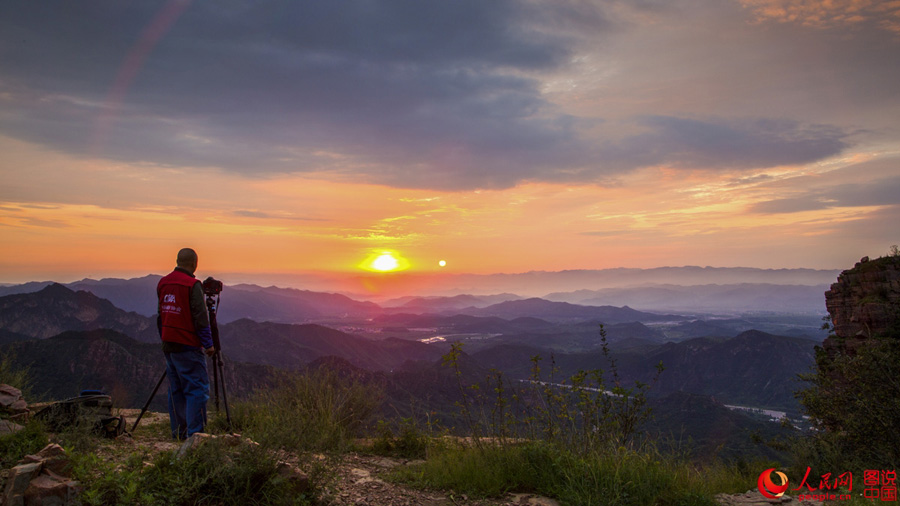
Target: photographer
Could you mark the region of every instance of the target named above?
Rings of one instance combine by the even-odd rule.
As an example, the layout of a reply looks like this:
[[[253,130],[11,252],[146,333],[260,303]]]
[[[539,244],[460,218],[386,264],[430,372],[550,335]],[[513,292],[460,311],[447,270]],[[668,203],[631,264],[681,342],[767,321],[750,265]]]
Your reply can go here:
[[[157,321],[167,365],[166,374],[169,381],[168,401],[172,438],[184,439],[198,432],[203,432],[206,421],[206,405],[209,398],[209,382],[205,355],[213,356],[215,352],[208,313],[201,282],[194,277],[198,264],[198,257],[195,251],[186,247],[178,252],[174,271],[161,279],[157,287],[158,303],[158,317]]]

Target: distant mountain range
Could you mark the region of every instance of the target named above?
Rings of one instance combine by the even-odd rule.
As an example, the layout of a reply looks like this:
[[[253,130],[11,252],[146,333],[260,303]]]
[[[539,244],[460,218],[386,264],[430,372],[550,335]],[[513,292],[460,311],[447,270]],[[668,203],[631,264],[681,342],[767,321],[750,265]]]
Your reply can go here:
[[[785,313],[825,313],[824,292],[829,289],[830,284],[794,285],[763,283],[743,283],[739,284],[679,286],[670,284],[596,290],[581,290],[564,293],[551,293],[542,298],[549,300],[585,305],[625,305],[651,311],[724,312],[742,312],[765,311]]]

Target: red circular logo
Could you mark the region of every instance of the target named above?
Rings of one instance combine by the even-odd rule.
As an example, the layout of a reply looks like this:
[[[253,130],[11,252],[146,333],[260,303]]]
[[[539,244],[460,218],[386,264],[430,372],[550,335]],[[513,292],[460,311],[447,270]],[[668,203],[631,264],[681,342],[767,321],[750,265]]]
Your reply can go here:
[[[761,473],[758,479],[758,489],[763,496],[770,499],[776,499],[783,496],[788,487],[788,479],[785,474],[772,468]],[[773,473],[778,475],[781,481],[781,485],[776,485],[773,481],[771,476]]]

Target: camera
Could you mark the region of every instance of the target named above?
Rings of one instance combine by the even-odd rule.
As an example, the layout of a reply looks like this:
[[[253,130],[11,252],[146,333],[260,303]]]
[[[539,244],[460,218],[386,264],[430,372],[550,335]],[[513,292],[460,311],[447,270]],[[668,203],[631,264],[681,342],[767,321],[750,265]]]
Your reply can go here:
[[[208,296],[220,294],[223,289],[223,284],[221,281],[217,280],[210,276],[202,282],[202,286],[204,293]]]

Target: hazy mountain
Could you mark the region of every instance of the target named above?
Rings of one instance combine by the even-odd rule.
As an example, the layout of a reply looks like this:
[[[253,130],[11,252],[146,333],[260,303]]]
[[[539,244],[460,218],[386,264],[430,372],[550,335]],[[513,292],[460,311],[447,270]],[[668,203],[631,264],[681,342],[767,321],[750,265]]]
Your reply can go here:
[[[468,308],[460,311],[461,313],[479,316],[494,316],[510,319],[520,317],[532,317],[552,320],[597,319],[606,323],[676,321],[685,319],[684,317],[672,315],[661,315],[637,311],[628,307],[600,306],[586,306],[571,304],[564,302],[553,302],[538,298],[531,298],[517,301],[509,301],[482,308]]]
[[[395,314],[383,315],[373,318],[372,322],[387,327],[422,328],[434,328],[444,331],[451,331],[455,333],[483,333],[487,334],[506,333],[540,330],[555,328],[555,324],[537,318],[527,317],[520,317],[509,320],[497,317],[486,317],[467,315],[460,315],[446,316],[430,314],[413,314],[399,313]]]
[[[4,296],[14,294],[32,293],[40,290],[54,283],[53,281],[44,281],[40,282],[30,282],[22,284],[12,284],[0,286],[0,296]]]
[[[471,307],[480,308],[507,301],[523,299],[517,295],[504,293],[504,294],[475,296],[465,294],[449,297],[404,297],[387,301],[383,305],[385,309],[416,313],[441,313]]]
[[[440,355],[440,350],[418,342],[393,339],[372,341],[316,324],[282,324],[266,322],[260,323],[245,318],[225,325],[220,325],[220,338],[223,352],[229,357],[239,361],[270,365],[282,368],[299,368],[319,358],[331,355],[344,358],[353,365],[371,370],[389,370],[409,360],[436,360]]]
[[[12,343],[1,346],[3,353],[12,353],[18,366],[27,367],[34,383],[33,392],[47,399],[62,399],[78,395],[82,389],[100,389],[111,395],[117,407],[142,407],[165,370],[165,361],[159,344],[140,343],[123,334],[110,330],[68,331],[52,337]],[[248,394],[257,386],[269,380],[271,370],[262,366],[224,360],[227,394],[231,400]],[[165,381],[154,400],[153,409],[166,411],[166,385]]]
[[[157,342],[159,338],[155,320],[133,312],[127,312],[116,307],[109,301],[85,291],[76,292],[59,284],[52,284],[37,292],[11,295],[0,297],[0,329],[37,338],[46,338],[70,330],[111,329],[125,334],[137,340],[145,342]]]
[[[297,323],[319,318],[369,317],[380,312],[382,308],[371,302],[359,302],[341,294],[315,292],[290,288],[280,288],[272,286],[264,288],[255,285],[241,284],[233,286],[226,286],[221,295],[221,302],[219,312],[219,321],[226,322],[247,318],[259,321],[270,321],[286,323]]]
[[[526,296],[539,296],[554,292],[569,292],[582,289],[595,290],[607,288],[667,284],[688,286],[710,284],[737,284],[741,283],[791,285],[828,285],[836,280],[839,270],[790,269],[766,269],[733,267],[729,268],[687,266],[683,267],[664,267],[648,269],[618,268],[599,270],[534,271],[524,273],[475,275],[469,274],[432,276],[410,274],[406,276],[410,286],[428,287],[426,292],[419,290],[421,295],[454,295],[462,293],[476,295],[491,293],[514,293]],[[612,305],[621,305],[625,302],[613,302]]]
[[[316,292],[289,288],[267,287],[245,284],[231,286],[226,283],[220,298],[218,318],[222,324],[244,318],[249,318],[260,321],[273,321],[285,323],[299,323],[317,319],[340,318],[350,315],[362,317],[380,312],[380,307],[374,303],[357,301],[340,294]],[[71,290],[83,290],[110,301],[118,308],[148,316],[155,316],[157,309],[156,287],[161,276],[149,275],[141,278],[117,279],[110,278],[98,280],[87,279],[67,284]],[[0,288],[0,293],[33,293],[52,283],[28,283]]]
[[[803,285],[756,283],[695,285],[689,286],[661,285],[593,290],[581,290],[564,293],[551,293],[543,298],[550,300],[587,305],[626,305],[640,309],[654,311],[688,311],[731,312],[737,310],[744,312],[764,311],[824,314],[824,294],[831,282],[813,285]]]

